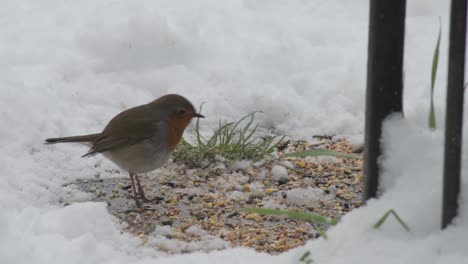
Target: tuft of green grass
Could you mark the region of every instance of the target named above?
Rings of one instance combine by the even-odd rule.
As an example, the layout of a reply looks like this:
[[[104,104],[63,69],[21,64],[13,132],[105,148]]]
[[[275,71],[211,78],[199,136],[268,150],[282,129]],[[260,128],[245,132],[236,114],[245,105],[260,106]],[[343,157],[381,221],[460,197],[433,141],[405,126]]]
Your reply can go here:
[[[213,158],[218,155],[230,160],[240,160],[244,159],[256,161],[263,159],[267,155],[271,154],[279,143],[286,137],[284,136],[268,136],[261,138],[255,136],[258,126],[253,124],[256,112],[252,112],[235,122],[223,122],[219,121],[219,125],[210,138],[206,138],[201,135],[199,119],[197,119],[193,133],[194,141],[190,142],[183,137],[173,154],[174,159],[183,161],[189,164],[196,165],[200,164],[204,160]]]
[[[381,227],[382,225],[387,219],[389,215],[393,215],[400,224],[406,231],[410,232],[410,228],[408,226],[393,209],[389,209],[374,225],[374,229],[377,229]]]
[[[441,31],[441,26],[440,17],[439,19],[439,29],[438,36],[435,48],[433,54],[432,64],[431,71],[431,76],[430,97],[430,106],[428,116],[428,127],[431,129],[436,129],[436,120],[434,108],[434,103],[433,96],[436,78],[438,66],[440,45],[441,35],[442,29]]]
[[[310,150],[300,151],[288,153],[283,156],[288,157],[298,157],[317,156],[332,156],[340,158],[363,159],[362,158],[362,157],[358,155],[351,154],[321,149],[314,149]]]
[[[321,236],[327,239],[328,237],[325,231],[316,224],[332,225],[336,225],[339,221],[336,219],[325,217],[318,214],[290,211],[274,209],[264,208],[242,208],[241,211],[249,212],[258,214],[278,216],[284,215],[292,219],[304,220],[310,222]]]

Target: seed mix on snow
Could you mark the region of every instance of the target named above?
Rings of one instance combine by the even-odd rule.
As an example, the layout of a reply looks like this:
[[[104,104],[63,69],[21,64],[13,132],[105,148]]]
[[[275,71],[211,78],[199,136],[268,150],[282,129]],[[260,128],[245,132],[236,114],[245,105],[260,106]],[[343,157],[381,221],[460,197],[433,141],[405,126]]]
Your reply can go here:
[[[316,148],[328,149],[348,153],[356,153],[362,150],[345,140],[324,137],[311,141],[286,141],[277,148],[275,158],[258,162],[242,161],[229,161],[219,157],[212,161],[205,162],[204,166],[191,168],[179,161],[174,161],[156,171],[140,176],[147,196],[157,199],[154,203],[146,204],[149,210],[138,210],[135,206],[130,186],[130,180],[125,177],[78,181],[71,184],[84,191],[94,193],[93,201],[106,201],[110,213],[119,219],[123,230],[141,238],[145,245],[170,253],[181,253],[201,250],[208,251],[237,246],[251,247],[257,250],[273,253],[281,252],[304,244],[306,240],[317,238],[319,234],[310,223],[281,216],[268,216],[245,212],[238,210],[247,207],[258,207],[316,213],[325,216],[339,218],[347,212],[361,205],[362,179],[361,160],[335,158],[331,157],[285,158],[284,153],[293,151]]]

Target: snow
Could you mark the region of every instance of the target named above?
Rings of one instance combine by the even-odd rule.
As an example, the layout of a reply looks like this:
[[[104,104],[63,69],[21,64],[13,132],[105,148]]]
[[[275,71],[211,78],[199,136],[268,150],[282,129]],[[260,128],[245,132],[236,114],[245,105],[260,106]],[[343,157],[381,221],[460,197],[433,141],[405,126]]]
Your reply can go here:
[[[166,238],[167,235],[171,235],[175,233],[170,226],[165,226],[161,227],[157,227],[153,234],[155,237],[151,237],[148,243],[149,246],[174,254],[175,253],[184,253],[198,251],[210,251],[228,248],[230,247],[229,243],[217,237],[210,235],[204,230],[198,226],[192,226],[187,229],[186,233],[190,235],[201,237],[200,241],[194,241],[188,242]]]
[[[385,151],[382,161],[385,182],[381,185],[385,191],[380,199],[369,201],[367,206],[351,212],[344,217],[343,222],[329,232],[330,241],[318,241],[309,243],[309,248],[318,262],[323,261],[327,263],[355,263],[365,258],[367,263],[466,263],[468,259],[466,248],[468,226],[467,216],[468,202],[464,193],[460,199],[460,214],[446,230],[440,231],[442,184],[441,174],[442,170],[442,157],[443,135],[442,131],[431,132],[426,128],[420,127],[410,120],[405,120],[398,116],[393,116],[384,125],[385,132],[383,136]],[[394,218],[390,218],[379,230],[372,230],[373,223],[389,209],[394,209],[411,228],[411,233],[407,233],[397,222]],[[466,154],[463,159],[463,169],[462,190],[466,192],[468,185],[466,174],[468,167],[468,162]],[[356,236],[359,236],[358,243],[354,245]],[[347,256],[346,262],[342,262],[344,256]],[[466,143],[464,149],[465,154],[467,150]],[[335,253],[339,247],[339,254]]]
[[[286,190],[286,203],[292,205],[296,205],[312,207],[319,207],[320,200],[326,200],[329,198],[325,194],[323,190],[319,188],[294,188],[296,189]]]
[[[100,170],[100,177],[107,177],[114,166],[100,157],[85,159],[80,158],[86,149],[75,145],[46,146],[41,143],[46,137],[98,132],[111,117],[126,108],[148,102],[165,93],[181,93],[198,106],[204,101],[202,126],[204,130],[214,129],[220,119],[235,120],[255,110],[263,110],[257,117],[260,126],[293,136],[306,138],[316,134],[333,134],[359,141],[363,136],[369,1],[321,0],[302,1],[204,0],[191,2],[182,0],[92,1],[29,0],[25,1],[4,1],[0,10],[1,23],[0,38],[0,114],[2,123],[0,133],[0,263],[295,263],[305,251],[310,250],[315,263],[467,263],[468,204],[466,192],[468,188],[468,156],[464,155],[460,214],[446,230],[440,231],[441,186],[446,70],[449,1],[427,0],[409,0],[405,49],[405,120],[395,116],[385,123],[383,139],[384,153],[381,160],[383,197],[369,201],[367,205],[346,215],[341,223],[328,232],[329,238],[309,242],[304,246],[276,256],[243,248],[234,248],[206,253],[200,252],[178,255],[168,255],[145,245],[140,239],[121,232],[116,219],[109,215],[103,203],[82,202],[87,195],[66,184],[82,178],[92,179]],[[435,105],[439,129],[430,132],[425,126],[428,104],[430,66],[440,15],[442,22],[441,58],[435,93]],[[372,228],[373,223],[389,209],[395,209],[411,228],[411,234],[404,231],[392,217],[378,231]],[[206,246],[221,246],[220,241],[207,241]],[[76,201],[68,206],[61,205],[60,201]],[[232,198],[241,198],[240,193],[232,192]],[[468,144],[464,144],[463,151],[467,153]],[[465,125],[465,142],[468,133]]]
[[[154,232],[153,230],[153,235],[158,236],[158,235],[162,236],[171,235],[173,232],[172,227],[168,225],[163,225],[165,226],[156,226]]]
[[[240,160],[238,161],[234,161],[231,165],[232,169],[238,170],[237,169],[243,170],[248,168],[251,167],[252,163],[251,161],[245,160]]]
[[[288,178],[288,174],[286,168],[285,168],[282,166],[276,165],[272,167],[271,172],[276,180],[284,179]]]

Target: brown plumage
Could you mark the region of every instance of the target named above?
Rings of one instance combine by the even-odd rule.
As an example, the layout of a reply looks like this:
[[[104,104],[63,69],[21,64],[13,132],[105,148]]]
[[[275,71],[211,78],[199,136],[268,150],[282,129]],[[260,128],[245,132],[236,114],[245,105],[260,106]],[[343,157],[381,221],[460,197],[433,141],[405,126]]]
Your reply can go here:
[[[140,200],[148,201],[140,184],[137,174],[151,171],[163,165],[179,142],[185,129],[193,117],[204,117],[196,112],[192,104],[182,96],[174,94],[170,94],[161,97],[154,101],[147,104],[131,108],[120,113],[111,120],[101,133],[68,137],[50,138],[45,140],[47,144],[62,143],[81,143],[90,146],[89,151],[82,157],[89,157],[101,153],[121,168],[129,173],[137,206],[141,207]]]

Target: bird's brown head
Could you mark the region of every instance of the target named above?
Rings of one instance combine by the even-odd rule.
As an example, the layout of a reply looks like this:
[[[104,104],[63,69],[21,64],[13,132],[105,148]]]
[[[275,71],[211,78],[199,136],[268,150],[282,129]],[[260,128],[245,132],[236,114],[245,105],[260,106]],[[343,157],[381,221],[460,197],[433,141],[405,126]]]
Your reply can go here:
[[[164,115],[167,123],[167,148],[171,151],[176,147],[180,140],[185,129],[189,124],[192,118],[204,118],[204,116],[196,112],[195,108],[193,107],[192,103],[182,96],[175,94],[168,94],[157,99],[149,104],[150,107],[154,108],[155,112]]]

